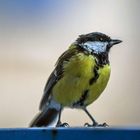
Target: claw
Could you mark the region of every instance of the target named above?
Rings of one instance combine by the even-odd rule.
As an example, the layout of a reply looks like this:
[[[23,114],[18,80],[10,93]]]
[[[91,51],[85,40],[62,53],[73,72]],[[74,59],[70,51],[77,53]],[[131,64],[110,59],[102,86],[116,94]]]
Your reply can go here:
[[[104,124],[99,124],[96,126],[103,127],[108,127],[110,126],[106,123],[102,123]]]
[[[67,123],[61,123],[56,126],[57,127],[69,127],[69,124]]]
[[[105,123],[101,124],[95,123],[97,124],[91,124],[85,123],[84,126],[87,127],[109,127],[109,125]]]

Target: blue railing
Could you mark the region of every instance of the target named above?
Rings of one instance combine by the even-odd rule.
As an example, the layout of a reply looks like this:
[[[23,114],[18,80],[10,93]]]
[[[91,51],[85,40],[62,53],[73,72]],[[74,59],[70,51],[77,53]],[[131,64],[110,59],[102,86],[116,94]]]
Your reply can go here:
[[[140,127],[138,128],[16,128],[10,128],[0,129],[0,140],[140,140]]]

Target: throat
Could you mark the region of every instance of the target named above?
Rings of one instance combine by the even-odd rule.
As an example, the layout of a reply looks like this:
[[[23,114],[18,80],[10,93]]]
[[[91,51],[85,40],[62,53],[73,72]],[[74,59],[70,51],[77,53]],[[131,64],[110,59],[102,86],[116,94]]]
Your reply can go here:
[[[107,51],[106,53],[94,54],[95,58],[96,56],[96,61],[97,65],[101,66],[102,67],[107,64],[109,64],[109,59]]]

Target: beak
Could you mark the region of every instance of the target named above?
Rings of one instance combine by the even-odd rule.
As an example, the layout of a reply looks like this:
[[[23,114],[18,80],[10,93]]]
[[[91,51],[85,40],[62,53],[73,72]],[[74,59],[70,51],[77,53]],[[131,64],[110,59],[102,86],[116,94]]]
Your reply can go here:
[[[113,39],[110,41],[110,45],[112,46],[118,44],[122,42],[121,40]]]

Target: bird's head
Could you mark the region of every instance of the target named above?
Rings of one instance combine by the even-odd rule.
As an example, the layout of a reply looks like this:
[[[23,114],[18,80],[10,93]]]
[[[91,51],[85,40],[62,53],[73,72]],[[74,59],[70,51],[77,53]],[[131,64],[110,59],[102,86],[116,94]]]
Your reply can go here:
[[[91,33],[78,36],[80,37],[76,40],[76,44],[85,50],[92,54],[97,54],[108,53],[109,51],[112,46],[122,42],[121,40],[116,39],[112,39],[108,36],[102,33],[98,32],[93,32]]]

